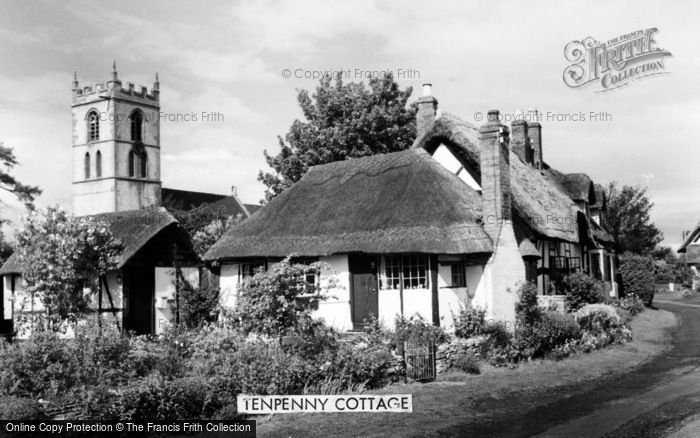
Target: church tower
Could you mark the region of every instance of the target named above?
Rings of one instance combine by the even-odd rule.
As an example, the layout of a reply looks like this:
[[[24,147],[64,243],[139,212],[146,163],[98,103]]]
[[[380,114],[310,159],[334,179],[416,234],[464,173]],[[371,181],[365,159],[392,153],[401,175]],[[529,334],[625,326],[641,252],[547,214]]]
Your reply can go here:
[[[76,216],[132,210],[161,205],[159,97],[159,83],[157,74],[151,92],[142,86],[137,90],[132,82],[123,88],[114,64],[111,78],[108,82],[80,88],[76,74],[72,85],[73,179],[73,212]]]

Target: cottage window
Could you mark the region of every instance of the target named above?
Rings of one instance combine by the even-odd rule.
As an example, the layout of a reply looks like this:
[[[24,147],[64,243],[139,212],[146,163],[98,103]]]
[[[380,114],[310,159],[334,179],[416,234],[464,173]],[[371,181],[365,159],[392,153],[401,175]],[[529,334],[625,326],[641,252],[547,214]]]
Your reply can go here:
[[[456,263],[451,263],[451,282],[452,280],[451,287],[466,287],[466,283],[465,266],[463,262]]]
[[[99,114],[95,111],[91,111],[88,115],[88,141],[95,141],[99,140]]]
[[[317,281],[319,276],[319,272],[313,268],[308,268],[305,273],[305,281],[309,286],[313,286],[317,285]],[[310,265],[319,261],[315,258],[302,257],[300,258],[294,258],[291,260],[293,264]]]
[[[427,258],[423,255],[410,255],[402,257],[403,289],[411,289],[426,288],[428,287],[427,280]]]
[[[401,279],[401,256],[386,256],[384,259],[385,267],[384,277],[380,281],[380,289],[400,289]]]
[[[572,272],[580,272],[581,270],[581,258],[579,257],[570,257],[568,258],[568,262],[569,270]]]
[[[423,255],[394,255],[384,257],[384,271],[380,281],[380,289],[386,290],[411,289],[419,289],[428,287],[427,266],[427,257]]]
[[[555,256],[553,257],[552,258],[552,267],[557,270],[566,270],[568,269],[567,262],[567,258],[563,256]]]
[[[253,261],[249,262],[244,262],[239,265],[239,283],[246,279],[253,276],[262,268],[263,271],[267,269],[266,262],[264,261]]]

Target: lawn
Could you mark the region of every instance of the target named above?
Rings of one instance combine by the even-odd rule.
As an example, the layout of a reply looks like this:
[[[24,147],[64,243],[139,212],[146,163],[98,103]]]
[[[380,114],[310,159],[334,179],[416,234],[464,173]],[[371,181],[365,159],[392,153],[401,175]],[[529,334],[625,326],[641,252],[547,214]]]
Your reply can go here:
[[[258,437],[335,436],[420,436],[446,434],[451,428],[496,417],[520,410],[536,407],[543,394],[551,395],[545,399],[550,402],[567,395],[566,389],[605,377],[628,372],[670,348],[671,330],[678,322],[672,313],[661,310],[646,310],[635,317],[631,324],[634,336],[633,341],[588,354],[579,354],[563,361],[538,360],[523,364],[516,369],[496,368],[483,365],[481,375],[471,375],[451,372],[439,376],[437,381],[425,384],[396,384],[371,393],[413,394],[413,414],[297,414],[258,418]],[[519,403],[503,403],[506,398]]]

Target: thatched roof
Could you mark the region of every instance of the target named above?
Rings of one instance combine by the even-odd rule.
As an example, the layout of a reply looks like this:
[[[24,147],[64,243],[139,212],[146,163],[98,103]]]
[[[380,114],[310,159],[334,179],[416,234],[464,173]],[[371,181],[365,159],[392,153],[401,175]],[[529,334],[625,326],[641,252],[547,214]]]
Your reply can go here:
[[[165,206],[184,210],[188,210],[199,207],[205,207],[213,211],[228,215],[235,216],[242,215],[246,218],[260,207],[253,204],[243,204],[234,196],[183,190],[166,188],[162,188],[162,202]]]
[[[480,224],[481,197],[458,177],[447,170],[423,150],[413,149],[407,151],[361,158],[312,167],[298,182],[274,199],[254,215],[227,232],[203,257],[207,260],[260,257],[282,257],[294,253],[300,256],[319,256],[343,253],[429,253],[460,254],[493,252],[491,241]]]
[[[512,205],[515,215],[521,219],[534,231],[547,237],[578,243],[577,214],[580,210],[564,190],[536,169],[520,160],[514,153],[510,162]],[[478,144],[478,128],[449,113],[442,111],[428,130],[414,142],[413,148],[422,148],[432,154],[442,143],[450,150],[476,181],[480,181],[480,150]]]
[[[700,222],[698,222],[693,229],[688,235],[684,241],[679,248],[677,252],[681,253],[685,252],[689,245],[691,245],[693,241],[697,238],[698,234],[700,234]]]
[[[121,268],[142,248],[153,238],[163,230],[173,226],[179,226],[175,218],[164,207],[154,207],[145,209],[98,214],[92,216],[109,224],[113,236],[122,242],[124,249],[119,259],[117,268]],[[24,270],[18,262],[18,257],[14,253],[0,268],[0,275],[11,274],[21,274]],[[187,234],[183,229],[182,233]]]
[[[20,264],[16,253],[13,253],[3,264],[0,268],[0,275],[17,274],[22,274],[23,270]]]
[[[593,181],[591,179],[586,173],[577,173],[563,174],[549,167],[547,170],[551,176],[555,178],[560,185],[564,188],[571,198],[575,201],[584,201],[592,204],[595,203],[595,194]]]

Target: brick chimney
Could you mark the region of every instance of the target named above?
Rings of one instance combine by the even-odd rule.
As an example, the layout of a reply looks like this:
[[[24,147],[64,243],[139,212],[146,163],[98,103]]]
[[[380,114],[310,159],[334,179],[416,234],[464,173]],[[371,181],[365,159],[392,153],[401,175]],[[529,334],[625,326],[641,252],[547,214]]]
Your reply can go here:
[[[526,270],[512,224],[510,179],[510,162],[509,129],[498,121],[498,111],[490,110],[487,121],[479,130],[479,136],[482,197],[483,229],[492,240],[493,252],[484,266],[480,286],[475,293],[472,304],[486,309],[486,318],[504,323],[506,329],[512,332],[515,326],[515,306],[519,298],[517,292],[520,285],[526,281]]]
[[[417,100],[418,110],[416,114],[416,138],[420,138],[428,129],[435,119],[436,112],[438,103],[437,99],[432,96],[432,84],[427,83],[422,86],[422,96]]]
[[[534,167],[541,169],[543,166],[542,137],[541,133],[542,129],[541,125],[539,122],[539,115],[537,110],[530,110],[529,114],[528,133],[533,151],[534,155],[533,162]]]
[[[511,210],[509,148],[509,135],[508,128],[499,122],[499,110],[489,110],[487,122],[479,128],[479,134],[482,200],[482,211],[485,230],[495,242],[503,223],[511,223]]]
[[[515,154],[525,163],[532,165],[534,160],[534,155],[528,133],[528,124],[521,112],[518,112],[516,119],[511,124],[511,147]]]

